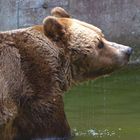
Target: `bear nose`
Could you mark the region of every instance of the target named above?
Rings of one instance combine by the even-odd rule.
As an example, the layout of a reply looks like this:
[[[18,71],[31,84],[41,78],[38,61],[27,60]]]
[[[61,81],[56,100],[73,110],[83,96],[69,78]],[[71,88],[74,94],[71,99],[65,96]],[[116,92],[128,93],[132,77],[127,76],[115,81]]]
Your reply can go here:
[[[131,55],[133,51],[133,49],[129,47],[128,49],[127,47],[126,53],[127,55]]]

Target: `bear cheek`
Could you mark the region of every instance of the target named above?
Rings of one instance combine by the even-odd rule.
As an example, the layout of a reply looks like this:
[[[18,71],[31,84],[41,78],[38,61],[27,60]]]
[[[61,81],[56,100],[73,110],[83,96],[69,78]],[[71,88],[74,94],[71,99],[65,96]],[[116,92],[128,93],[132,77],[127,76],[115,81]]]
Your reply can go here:
[[[96,73],[94,74],[98,73],[97,76],[98,76],[111,73],[113,71],[119,67],[120,65],[118,62],[118,60],[116,56],[117,55],[113,55],[110,54],[106,55],[100,55],[90,63],[90,68],[91,68],[90,70],[94,73],[92,74]]]
[[[100,60],[99,64],[100,62],[102,66],[107,67],[111,67],[111,66],[116,68],[116,67],[120,65],[119,62],[121,57],[119,51],[115,48],[108,46],[107,45],[105,49],[103,49],[103,50],[99,55],[99,62]]]

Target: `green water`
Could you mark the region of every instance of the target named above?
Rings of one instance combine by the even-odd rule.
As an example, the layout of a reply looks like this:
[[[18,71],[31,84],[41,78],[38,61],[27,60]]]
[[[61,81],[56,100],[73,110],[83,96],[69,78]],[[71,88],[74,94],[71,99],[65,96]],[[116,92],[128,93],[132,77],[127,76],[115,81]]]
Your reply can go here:
[[[69,122],[73,132],[76,135],[75,140],[133,140],[140,140],[140,66],[132,66],[128,68],[115,73],[108,77],[101,78],[94,81],[90,81],[72,88],[64,97],[65,103],[65,109],[67,116]]]

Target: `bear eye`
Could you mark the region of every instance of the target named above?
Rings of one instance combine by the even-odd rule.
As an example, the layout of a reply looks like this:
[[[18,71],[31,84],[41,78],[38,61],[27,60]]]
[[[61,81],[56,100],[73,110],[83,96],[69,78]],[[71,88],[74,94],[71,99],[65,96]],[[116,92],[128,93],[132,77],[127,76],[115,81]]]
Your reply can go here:
[[[101,42],[99,42],[98,47],[100,49],[104,48],[104,44],[101,40]]]

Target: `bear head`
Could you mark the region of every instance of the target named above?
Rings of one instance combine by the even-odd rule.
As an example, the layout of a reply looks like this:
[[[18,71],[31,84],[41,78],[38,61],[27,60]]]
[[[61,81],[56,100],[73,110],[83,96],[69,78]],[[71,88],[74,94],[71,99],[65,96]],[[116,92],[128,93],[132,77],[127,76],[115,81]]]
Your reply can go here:
[[[44,19],[43,24],[44,34],[52,41],[56,43],[58,47],[64,50],[65,54],[66,55],[70,57],[68,57],[69,63],[69,67],[71,71],[72,79],[75,81],[83,81],[89,79],[93,79],[100,76],[108,74],[121,67],[127,64],[129,60],[129,58],[132,52],[132,50],[130,47],[108,41],[100,29],[90,24],[86,23],[82,21],[71,18],[69,14],[63,9],[59,7],[55,7],[51,12],[52,16],[49,16]]]

